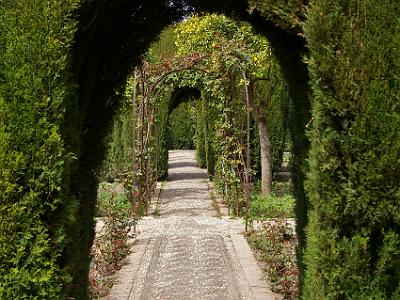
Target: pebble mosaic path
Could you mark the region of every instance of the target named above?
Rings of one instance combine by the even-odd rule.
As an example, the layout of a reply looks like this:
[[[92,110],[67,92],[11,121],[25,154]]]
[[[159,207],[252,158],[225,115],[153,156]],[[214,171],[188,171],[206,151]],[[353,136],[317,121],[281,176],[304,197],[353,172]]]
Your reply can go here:
[[[194,151],[169,151],[169,176],[160,193],[159,217],[147,217],[141,220],[138,225],[139,234],[133,247],[134,251],[127,259],[127,265],[119,272],[119,281],[113,288],[108,299],[145,300],[180,300],[201,299],[236,300],[243,299],[256,300],[260,299],[271,300],[275,299],[274,295],[269,291],[253,256],[245,240],[241,234],[244,228],[241,220],[233,220],[227,217],[217,218],[212,208],[206,171],[197,167],[194,156]]]

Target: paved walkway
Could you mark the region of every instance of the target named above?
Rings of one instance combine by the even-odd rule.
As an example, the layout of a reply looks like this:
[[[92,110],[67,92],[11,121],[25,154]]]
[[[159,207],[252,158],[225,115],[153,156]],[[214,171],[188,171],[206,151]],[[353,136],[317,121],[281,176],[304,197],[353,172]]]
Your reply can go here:
[[[160,196],[160,218],[147,217],[140,221],[138,227],[140,233],[137,238],[133,247],[134,253],[128,257],[128,263],[121,271],[119,275],[119,283],[114,286],[108,299],[144,300],[189,299],[213,299],[224,300],[249,299],[253,300],[260,299],[270,300],[275,299],[272,294],[267,288],[254,258],[244,238],[240,233],[244,229],[241,220],[232,220],[226,217],[220,218],[214,217],[215,213],[211,206],[207,176],[205,170],[199,169],[196,165],[194,157],[194,151],[169,151],[169,174],[168,181],[162,189]]]

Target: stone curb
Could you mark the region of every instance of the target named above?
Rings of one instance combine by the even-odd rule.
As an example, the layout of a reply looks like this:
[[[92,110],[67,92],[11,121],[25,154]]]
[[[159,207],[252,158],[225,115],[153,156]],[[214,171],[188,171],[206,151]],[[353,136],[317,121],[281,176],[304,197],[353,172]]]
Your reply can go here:
[[[230,233],[233,246],[235,252],[238,260],[243,271],[244,276],[250,287],[251,297],[252,300],[277,300],[281,298],[278,295],[272,292],[269,287],[249,245],[243,234],[231,231]],[[209,190],[215,198],[220,210],[221,215],[229,217],[227,206],[223,202],[216,190],[213,182],[209,181]]]
[[[277,300],[279,299],[276,294],[273,293],[268,286],[263,274],[247,242],[247,241],[241,233],[231,232],[230,234],[235,253],[238,260],[243,271],[244,277],[250,287],[251,297],[250,299],[255,300]]]
[[[126,257],[125,262],[126,263],[117,273],[117,279],[111,290],[110,294],[102,299],[105,300],[129,300],[130,296],[134,283],[137,277],[140,266],[145,253],[148,247],[149,241],[148,239],[142,239],[139,237],[133,241],[132,245],[133,251],[131,254]]]
[[[101,299],[105,300],[126,300],[130,299],[131,294],[134,283],[138,275],[138,272],[145,254],[148,249],[149,245],[149,239],[141,238],[139,234],[136,238],[130,241],[130,246],[132,253],[125,258],[125,264],[116,274],[116,281],[113,286],[108,296]],[[153,215],[159,203],[160,196],[163,185],[163,182],[158,182],[152,198],[151,206],[149,210],[149,215]]]
[[[218,205],[221,216],[229,216],[228,211],[229,213],[229,211],[228,207],[224,204],[222,199],[221,197],[216,190],[214,183],[212,181],[208,181],[208,185],[210,194],[212,193],[213,197],[215,197],[215,199]]]

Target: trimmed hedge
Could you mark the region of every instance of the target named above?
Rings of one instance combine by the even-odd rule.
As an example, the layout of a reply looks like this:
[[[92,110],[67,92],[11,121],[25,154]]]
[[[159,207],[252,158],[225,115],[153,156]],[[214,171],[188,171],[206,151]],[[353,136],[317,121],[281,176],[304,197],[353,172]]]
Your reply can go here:
[[[313,108],[313,127],[311,131],[312,148],[310,156],[310,174],[307,184],[312,206],[308,231],[308,245],[306,253],[307,270],[304,299],[400,299],[400,180],[400,100],[399,96],[400,60],[400,4],[394,1],[344,1],[336,2],[320,0],[311,3],[305,30],[311,54],[309,64],[315,98]]]
[[[72,137],[68,142],[77,149],[78,161],[72,174],[70,187],[72,195],[76,195],[80,199],[79,214],[74,229],[70,234],[75,242],[66,254],[73,278],[73,281],[68,295],[77,299],[87,299],[87,286],[88,268],[90,261],[89,255],[94,235],[94,224],[93,220],[98,181],[97,177],[99,169],[106,153],[105,138],[111,125],[114,114],[120,106],[128,75],[132,73],[133,66],[139,63],[142,56],[150,46],[152,42],[165,26],[180,19],[183,13],[179,2],[145,1],[133,1],[129,0],[113,1],[95,1],[83,0],[79,12],[79,29],[75,37],[74,54],[74,68],[75,76],[79,84],[79,104],[71,108],[71,117],[76,122],[69,122],[69,129],[72,136],[77,138],[75,143]]]
[[[131,170],[133,163],[133,148],[134,144],[133,139],[133,133],[134,119],[132,108],[129,103],[126,103],[117,114],[114,119],[113,124],[109,138],[107,139],[108,143],[108,148],[107,155],[103,163],[100,179],[107,181],[112,181],[117,178],[127,174]],[[129,100],[129,98],[125,100]]]
[[[76,92],[70,81],[70,48],[76,24],[71,15],[78,2],[74,0],[65,0],[62,6],[57,0],[37,1],[3,1],[0,8],[0,161],[0,299],[63,299],[65,285],[71,281],[62,256],[69,240],[64,229],[73,221],[74,211],[77,204],[76,200],[66,197],[67,176],[72,157],[65,149],[62,133],[64,122],[66,102]]]
[[[169,117],[167,132],[168,137],[167,140],[168,145],[168,149],[186,149],[191,150],[195,149],[196,114],[194,110],[194,105],[188,102],[184,102],[179,105],[176,109],[172,111]]]
[[[310,140],[306,137],[305,130],[311,119],[311,113],[312,91],[309,82],[309,74],[304,57],[308,56],[308,51],[302,27],[303,23],[298,21],[304,20],[309,0],[292,0],[288,2],[283,0],[273,1],[250,0],[251,7],[254,12],[248,19],[257,32],[267,37],[281,68],[284,77],[288,85],[288,90],[290,98],[288,127],[290,135],[292,148],[292,155],[290,163],[293,183],[293,190],[296,200],[295,210],[296,214],[296,230],[298,241],[298,246],[297,250],[300,275],[300,287],[303,283],[305,266],[303,259],[303,253],[306,246],[306,238],[305,229],[308,223],[308,214],[309,200],[304,188],[305,175],[308,171],[307,157],[310,147]],[[294,8],[294,13],[288,14],[288,7]]]
[[[213,143],[215,135],[215,132],[213,132],[214,125],[216,117],[215,114],[209,106],[206,99],[202,98],[197,101],[196,106],[196,113],[197,115],[195,135],[196,147],[196,158],[197,162],[201,168],[206,168],[209,176],[213,176],[215,167],[215,155],[213,147]]]

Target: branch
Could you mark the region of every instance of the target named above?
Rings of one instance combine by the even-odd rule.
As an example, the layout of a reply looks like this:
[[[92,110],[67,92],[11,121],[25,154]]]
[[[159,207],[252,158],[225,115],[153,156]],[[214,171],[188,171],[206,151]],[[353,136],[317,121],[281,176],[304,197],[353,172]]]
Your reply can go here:
[[[276,80],[273,85],[269,90],[268,94],[267,95],[264,99],[263,102],[264,102],[266,107],[269,105],[269,101],[278,84],[278,80]]]
[[[184,67],[177,69],[172,70],[162,75],[152,86],[152,91],[156,90],[157,86],[161,83],[169,76],[175,73],[182,72],[180,71],[192,70],[201,72],[207,74],[209,74],[210,73],[205,70],[191,66],[192,67]],[[158,93],[154,95],[158,97]]]
[[[278,80],[275,80],[272,87],[269,90],[266,97],[261,101],[266,104],[264,105],[267,106],[268,106],[269,102],[269,100],[275,90],[277,85],[278,85]],[[256,78],[251,81],[252,86],[254,86],[256,82],[261,81],[270,81],[270,66],[269,64],[268,71],[268,77],[265,78],[265,77]]]
[[[166,73],[165,73],[158,79],[152,84],[154,89],[155,89],[157,85],[161,83],[169,76],[175,73],[176,73],[187,70],[191,70],[198,71],[207,74],[209,73],[205,70],[191,66],[189,67],[184,67],[172,70]]]

